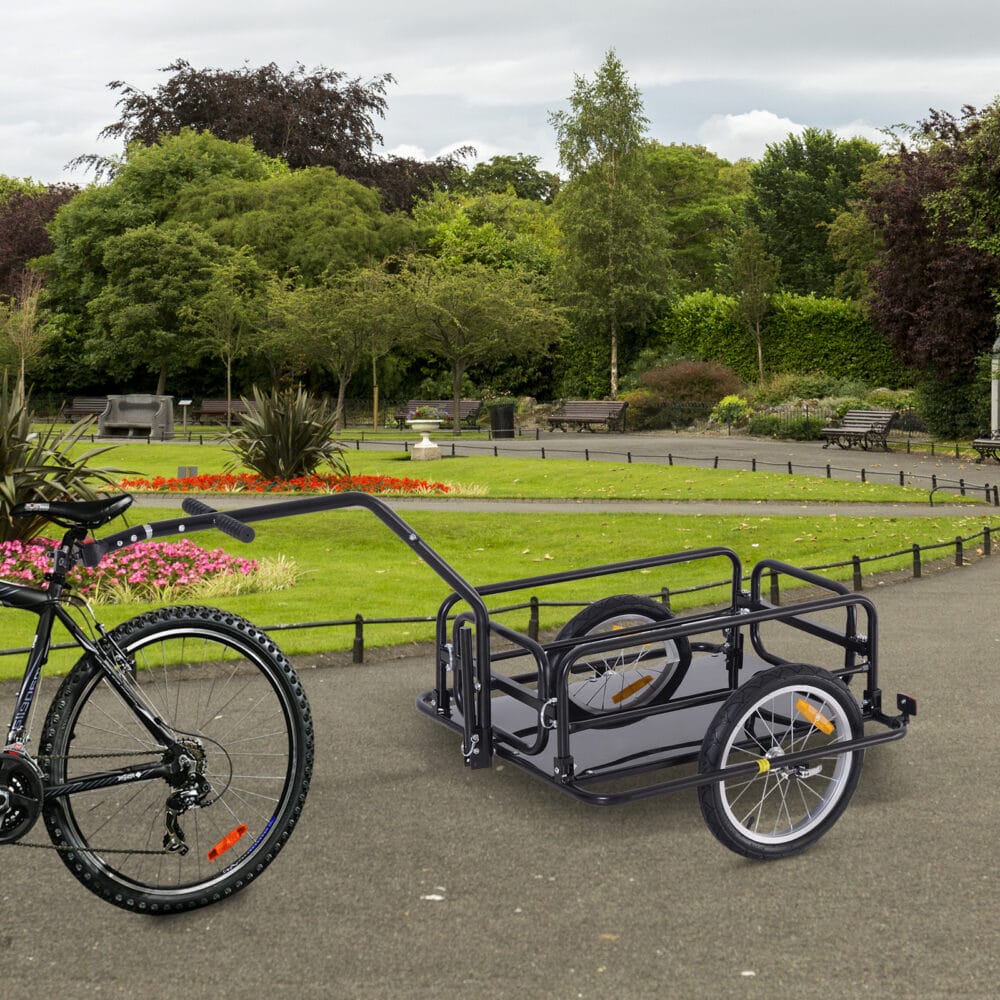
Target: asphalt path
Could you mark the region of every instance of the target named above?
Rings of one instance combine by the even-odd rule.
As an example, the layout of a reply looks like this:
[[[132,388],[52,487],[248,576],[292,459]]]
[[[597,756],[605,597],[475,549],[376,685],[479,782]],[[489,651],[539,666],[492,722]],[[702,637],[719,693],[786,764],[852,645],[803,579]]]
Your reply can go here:
[[[497,998],[924,998],[995,997],[1000,969],[1000,931],[996,917],[1000,799],[995,771],[997,751],[1000,558],[995,557],[868,591],[879,612],[882,681],[890,706],[898,689],[918,697],[920,710],[906,739],[868,752],[860,787],[842,818],[814,848],[795,858],[760,865],[730,854],[707,832],[693,791],[605,809],[581,805],[508,766],[473,772],[463,768],[457,737],[415,710],[414,698],[432,684],[432,661],[426,650],[384,654],[363,666],[327,665],[322,657],[297,660],[312,705],[317,735],[316,771],[303,819],[286,849],[259,882],[222,905],[171,918],[138,917],[102,903],[76,883],[51,851],[11,847],[3,851],[0,962],[4,996],[199,998]]]

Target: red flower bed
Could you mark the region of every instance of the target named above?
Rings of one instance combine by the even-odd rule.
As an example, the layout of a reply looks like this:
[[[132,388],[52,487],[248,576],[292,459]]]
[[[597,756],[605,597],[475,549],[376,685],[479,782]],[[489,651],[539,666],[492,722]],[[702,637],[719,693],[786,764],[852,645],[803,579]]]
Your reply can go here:
[[[256,474],[243,473],[239,474],[207,474],[191,477],[125,478],[119,484],[120,488],[127,490],[180,493],[189,492],[305,493],[323,493],[357,491],[373,494],[417,493],[422,494],[448,494],[451,488],[444,483],[386,476],[313,475],[287,480],[267,480]]]

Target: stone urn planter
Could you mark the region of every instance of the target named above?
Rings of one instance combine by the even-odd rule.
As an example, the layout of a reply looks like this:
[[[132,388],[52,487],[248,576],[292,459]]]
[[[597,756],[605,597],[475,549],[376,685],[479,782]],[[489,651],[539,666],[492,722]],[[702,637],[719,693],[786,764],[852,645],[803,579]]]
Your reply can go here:
[[[415,418],[405,421],[409,427],[422,435],[421,441],[413,445],[411,460],[428,460],[439,459],[441,455],[438,445],[431,441],[429,436],[431,432],[439,429],[442,422],[440,419],[429,419]]]

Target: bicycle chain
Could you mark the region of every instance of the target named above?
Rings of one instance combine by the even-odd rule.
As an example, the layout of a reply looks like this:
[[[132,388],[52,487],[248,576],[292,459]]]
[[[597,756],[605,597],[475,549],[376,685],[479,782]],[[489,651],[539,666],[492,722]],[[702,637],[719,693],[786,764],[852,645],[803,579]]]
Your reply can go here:
[[[65,845],[26,843],[19,841],[6,845],[33,849],[52,850],[64,853],[75,852],[97,854],[111,854],[152,855],[156,856],[173,853],[164,848],[158,850],[136,849],[113,849],[95,848],[91,846],[82,848]],[[110,758],[132,756],[149,756],[148,752],[138,751],[130,752],[117,752],[65,755],[46,755],[33,758],[37,762],[46,762],[54,760]]]

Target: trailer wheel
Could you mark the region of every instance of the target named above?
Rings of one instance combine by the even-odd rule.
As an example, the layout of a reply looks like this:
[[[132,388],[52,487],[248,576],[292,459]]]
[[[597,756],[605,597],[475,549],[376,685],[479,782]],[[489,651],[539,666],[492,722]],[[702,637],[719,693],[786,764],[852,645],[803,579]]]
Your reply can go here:
[[[698,766],[702,772],[755,763],[756,772],[699,787],[700,806],[709,829],[725,846],[742,855],[761,860],[783,857],[802,851],[820,838],[838,820],[857,786],[863,762],[863,751],[834,752],[837,743],[860,737],[863,726],[860,708],[845,684],[829,672],[810,665],[789,664],[762,671],[731,694],[718,711],[705,735]],[[830,746],[831,753],[783,767],[783,756]]]
[[[687,638],[680,637],[654,643],[636,642],[619,649],[585,655],[572,666],[568,681],[571,716],[576,719],[610,714],[668,699],[681,683],[691,661],[691,649]],[[650,599],[636,595],[616,595],[595,602],[574,616],[558,633],[557,640],[563,640],[614,632],[671,619],[673,615],[666,607]]]

